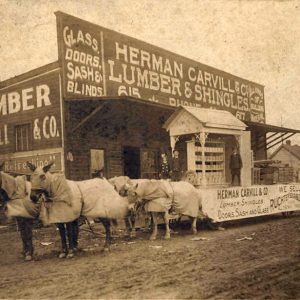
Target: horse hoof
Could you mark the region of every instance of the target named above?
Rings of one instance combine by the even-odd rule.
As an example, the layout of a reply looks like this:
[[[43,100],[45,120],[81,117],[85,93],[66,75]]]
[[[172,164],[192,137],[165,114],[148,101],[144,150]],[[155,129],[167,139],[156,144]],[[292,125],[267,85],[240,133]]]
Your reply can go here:
[[[130,238],[136,238],[136,232],[131,232],[130,234]]]
[[[170,235],[165,235],[164,238],[166,240],[170,239]]]
[[[150,236],[150,240],[153,240],[151,241],[156,240],[156,236]]]
[[[74,254],[72,253],[68,253],[66,257],[67,258],[69,259],[74,257]]]
[[[25,261],[32,261],[33,259],[34,258],[30,255],[25,255],[24,260]]]
[[[110,248],[108,247],[104,247],[103,250],[105,252],[109,252],[110,250]]]
[[[59,259],[66,258],[66,256],[67,256],[65,252],[61,252],[63,253],[60,253],[58,257]]]

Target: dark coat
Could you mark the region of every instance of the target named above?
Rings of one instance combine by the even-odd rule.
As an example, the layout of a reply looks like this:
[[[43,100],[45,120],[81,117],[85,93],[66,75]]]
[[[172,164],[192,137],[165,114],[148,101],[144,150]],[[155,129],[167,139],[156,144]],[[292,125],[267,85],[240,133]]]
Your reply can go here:
[[[237,154],[231,154],[230,159],[230,169],[241,169],[243,166],[241,157],[239,153],[235,153]]]

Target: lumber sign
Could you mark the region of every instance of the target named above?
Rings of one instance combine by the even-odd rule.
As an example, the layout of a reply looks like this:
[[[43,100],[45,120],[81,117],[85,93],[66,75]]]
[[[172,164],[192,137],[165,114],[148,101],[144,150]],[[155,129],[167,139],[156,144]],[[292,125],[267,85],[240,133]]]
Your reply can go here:
[[[219,189],[209,189],[201,190],[203,211],[206,215],[216,221],[226,221],[238,219],[254,217],[279,213],[300,210],[300,184],[288,184],[284,185],[265,185],[246,187],[234,187]]]
[[[63,86],[62,90],[64,99],[80,99],[110,97],[132,97],[172,106],[184,105],[227,110],[241,120],[260,122],[265,122],[264,86],[258,84],[176,54],[171,52],[80,19],[61,12],[56,12],[59,60],[62,67],[62,80]]]

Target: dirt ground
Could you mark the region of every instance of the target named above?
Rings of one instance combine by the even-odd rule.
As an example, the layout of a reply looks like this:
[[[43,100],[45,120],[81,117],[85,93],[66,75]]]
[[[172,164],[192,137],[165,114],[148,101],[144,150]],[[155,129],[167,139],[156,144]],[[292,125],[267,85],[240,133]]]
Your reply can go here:
[[[225,224],[226,231],[213,231],[200,224],[200,231],[196,236],[190,235],[186,225],[175,229],[171,236],[171,240],[162,240],[163,228],[159,231],[160,235],[157,241],[148,241],[149,233],[139,229],[136,240],[129,240],[124,237],[124,232],[119,230],[109,253],[102,252],[103,237],[94,235],[84,230],[80,231],[80,246],[83,250],[73,259],[57,259],[57,252],[60,245],[58,233],[54,227],[34,229],[36,256],[34,262],[23,262],[20,257],[21,247],[20,239],[17,232],[0,228],[0,298],[9,299],[100,299],[234,299],[254,298],[259,299],[300,299],[300,213],[288,217],[276,216],[247,220],[242,222]],[[102,225],[96,223],[93,228],[98,232],[102,231]],[[87,229],[85,224],[81,229]],[[195,236],[197,240],[192,240]]]

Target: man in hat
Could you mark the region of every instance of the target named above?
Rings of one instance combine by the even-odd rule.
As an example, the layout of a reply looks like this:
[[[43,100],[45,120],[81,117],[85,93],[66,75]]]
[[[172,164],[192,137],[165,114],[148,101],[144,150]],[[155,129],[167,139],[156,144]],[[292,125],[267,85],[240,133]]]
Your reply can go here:
[[[181,167],[179,155],[179,151],[175,149],[173,152],[173,155],[171,163],[171,177],[172,181],[180,181],[182,176],[181,169]]]
[[[168,179],[170,174],[170,168],[167,155],[164,151],[161,155],[161,162],[160,169],[160,173],[159,175],[160,179]]]
[[[241,184],[241,169],[243,166],[241,157],[238,151],[237,147],[236,147],[232,149],[234,150],[233,151],[230,157],[230,166],[232,178],[232,180],[231,184],[234,185],[234,182],[236,176],[238,181],[238,186],[242,185]]]

